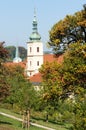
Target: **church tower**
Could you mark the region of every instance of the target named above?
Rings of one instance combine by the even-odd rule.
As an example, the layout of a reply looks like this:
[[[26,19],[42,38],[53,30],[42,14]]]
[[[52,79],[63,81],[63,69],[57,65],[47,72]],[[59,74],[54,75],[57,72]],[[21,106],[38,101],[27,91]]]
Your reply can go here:
[[[15,58],[13,60],[14,63],[18,63],[23,61],[22,60],[19,56],[19,53],[18,46],[16,46]]]
[[[28,76],[32,76],[40,71],[37,70],[41,67],[41,66],[43,63],[43,43],[41,41],[41,37],[38,32],[37,23],[36,14],[34,10],[34,18],[32,24],[33,28],[32,29],[32,33],[29,38],[29,42],[27,42],[27,61],[26,72]]]

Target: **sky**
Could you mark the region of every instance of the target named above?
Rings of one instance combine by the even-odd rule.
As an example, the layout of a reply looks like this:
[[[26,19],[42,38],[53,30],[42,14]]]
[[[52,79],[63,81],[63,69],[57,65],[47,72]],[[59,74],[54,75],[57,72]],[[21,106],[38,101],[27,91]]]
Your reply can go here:
[[[17,46],[15,45],[24,46],[26,49],[27,47],[27,42],[29,41],[29,37],[32,32],[32,23],[34,15],[34,7],[36,11],[36,13],[38,24],[38,31],[41,36],[44,47],[45,52],[47,49],[46,43],[48,42],[49,38],[49,32],[55,23],[62,19],[67,15],[72,15],[76,12],[80,11],[83,9],[83,5],[86,4],[86,0],[0,0],[0,41],[5,41],[5,46]]]

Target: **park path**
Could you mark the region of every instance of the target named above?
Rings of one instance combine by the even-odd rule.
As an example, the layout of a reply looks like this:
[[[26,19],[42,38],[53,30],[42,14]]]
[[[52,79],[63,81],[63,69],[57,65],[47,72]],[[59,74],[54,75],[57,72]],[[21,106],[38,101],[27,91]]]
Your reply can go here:
[[[22,122],[22,119],[16,117],[2,112],[0,112],[1,115],[12,118],[13,119],[17,120]],[[29,123],[32,125],[38,127],[43,128],[47,130],[56,130],[45,126],[44,126],[34,123]]]

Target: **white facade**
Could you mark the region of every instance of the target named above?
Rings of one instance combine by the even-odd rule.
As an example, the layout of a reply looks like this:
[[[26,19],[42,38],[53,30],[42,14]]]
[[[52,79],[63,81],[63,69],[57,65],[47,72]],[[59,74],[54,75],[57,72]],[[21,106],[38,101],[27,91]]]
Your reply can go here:
[[[43,46],[42,42],[31,42],[33,43],[28,42],[27,45],[27,74],[28,76],[32,76],[36,73],[38,73],[38,69],[40,68],[43,63]]]
[[[14,63],[17,63],[22,62],[22,59],[19,57],[15,57],[13,60]]]

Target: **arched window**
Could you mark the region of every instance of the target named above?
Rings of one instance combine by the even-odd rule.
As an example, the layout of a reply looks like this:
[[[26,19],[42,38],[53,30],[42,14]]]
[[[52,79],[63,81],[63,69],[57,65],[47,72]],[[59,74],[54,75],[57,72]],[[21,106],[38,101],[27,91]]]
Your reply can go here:
[[[39,61],[37,61],[37,66],[39,66]]]
[[[30,65],[31,67],[32,63],[30,60]]]
[[[37,47],[37,52],[39,52],[39,47]]]
[[[30,73],[30,77],[32,75],[31,71]]]
[[[32,48],[30,46],[30,54],[32,52]]]

